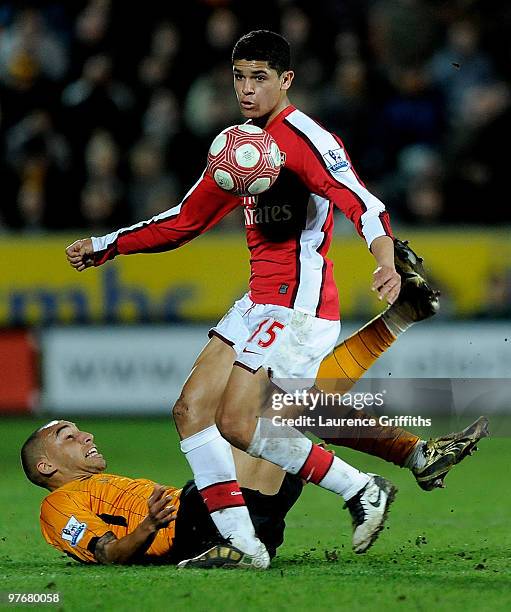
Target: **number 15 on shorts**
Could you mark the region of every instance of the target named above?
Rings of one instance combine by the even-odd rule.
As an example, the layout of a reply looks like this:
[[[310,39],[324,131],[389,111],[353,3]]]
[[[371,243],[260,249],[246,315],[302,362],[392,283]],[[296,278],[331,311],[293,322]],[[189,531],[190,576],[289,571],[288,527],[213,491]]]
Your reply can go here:
[[[279,332],[284,329],[285,325],[273,319],[264,319],[258,326],[252,336],[248,339],[247,343],[255,342],[260,348],[269,348],[275,341]]]

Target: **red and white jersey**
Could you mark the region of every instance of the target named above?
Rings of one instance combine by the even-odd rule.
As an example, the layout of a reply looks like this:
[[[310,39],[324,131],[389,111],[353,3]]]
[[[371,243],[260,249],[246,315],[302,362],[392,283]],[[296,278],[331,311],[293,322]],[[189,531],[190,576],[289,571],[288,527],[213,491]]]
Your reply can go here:
[[[354,224],[369,246],[376,237],[391,234],[389,219],[383,203],[368,191],[355,172],[340,139],[293,106],[288,106],[266,128],[274,138],[285,158],[284,165],[276,182],[268,191],[256,197],[240,198],[221,190],[210,176],[205,173],[186,195],[180,204],[148,220],[103,236],[92,238],[95,265],[99,265],[119,254],[159,252],[175,249],[211,228],[238,205],[244,206],[246,233],[251,265],[250,296],[255,303],[280,305],[330,320],[339,320],[339,306],[337,290],[333,278],[333,264],[327,257],[333,230],[333,206],[339,208]]]

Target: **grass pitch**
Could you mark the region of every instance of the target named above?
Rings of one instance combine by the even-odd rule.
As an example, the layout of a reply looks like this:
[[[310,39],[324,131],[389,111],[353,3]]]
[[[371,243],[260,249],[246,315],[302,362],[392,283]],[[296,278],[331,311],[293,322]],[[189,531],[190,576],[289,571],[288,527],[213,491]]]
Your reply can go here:
[[[367,555],[355,556],[350,549],[351,528],[347,511],[341,511],[342,503],[331,494],[309,484],[289,516],[285,542],[268,572],[209,571],[178,571],[172,567],[129,567],[83,566],[59,554],[42,540],[38,520],[39,504],[44,492],[26,481],[19,465],[19,448],[27,436],[44,421],[0,419],[0,462],[2,473],[0,524],[0,590],[20,592],[61,592],[61,604],[44,607],[68,611],[97,610],[295,610],[327,609],[338,610],[511,610],[511,573],[510,496],[507,475],[511,459],[511,441],[508,437],[482,440],[479,452],[458,467],[447,477],[447,490],[424,493],[418,488],[409,472],[355,452],[338,449],[339,455],[362,469],[388,476],[401,489],[389,515],[388,527]],[[179,451],[175,431],[167,420],[103,420],[75,419],[80,428],[94,433],[98,445],[109,462],[108,471],[135,477],[147,477],[163,483],[181,485],[191,476]]]

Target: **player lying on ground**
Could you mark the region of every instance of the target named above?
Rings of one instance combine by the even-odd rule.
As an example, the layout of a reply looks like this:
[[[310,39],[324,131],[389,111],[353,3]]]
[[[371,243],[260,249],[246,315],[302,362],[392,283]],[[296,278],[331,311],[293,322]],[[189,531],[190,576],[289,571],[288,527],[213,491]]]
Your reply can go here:
[[[115,563],[121,564],[150,562],[177,563],[208,550],[213,567],[220,556],[226,565],[243,563],[239,554],[223,542],[193,481],[188,482],[182,489],[164,487],[146,479],[135,479],[104,473],[106,462],[94,443],[94,438],[90,433],[80,431],[73,422],[61,420],[52,422],[35,431],[24,444],[21,454],[23,468],[28,480],[52,492],[42,501],[40,517],[41,530],[46,541],[55,548],[82,562]],[[287,474],[268,462],[257,461],[243,453],[235,453],[238,480],[246,485],[242,490],[257,535],[264,544],[272,558],[283,541],[286,515],[300,495],[303,483],[300,478]],[[260,491],[273,491],[266,495]]]
[[[338,295],[327,254],[332,238],[334,205],[349,218],[365,241],[377,264],[372,283],[380,298],[393,303],[399,294],[401,279],[394,266],[394,248],[388,215],[382,202],[369,192],[354,171],[341,141],[292,105],[286,95],[293,81],[288,41],[273,32],[257,31],[240,38],[232,52],[234,85],[242,116],[270,132],[286,159],[275,186],[258,197],[239,198],[220,189],[209,175],[204,174],[177,206],[145,222],[96,238],[80,240],[67,248],[68,260],[78,271],[103,263],[119,254],[166,251],[180,247],[219,222],[227,214],[240,205],[250,210],[281,211],[278,215],[245,214],[247,239],[251,255],[250,293],[239,300],[211,332],[211,338],[197,360],[173,411],[183,450],[217,529],[255,567],[268,567],[269,556],[255,534],[239,485],[229,442],[255,457],[260,457],[343,497],[358,524],[353,540],[356,551],[365,552],[379,534],[396,489],[387,480],[362,473],[326,451],[295,430],[274,432],[270,437],[262,437],[259,417],[263,408],[256,399],[261,384],[270,375],[273,381],[296,379],[297,391],[305,379],[315,379],[323,359],[333,351],[340,332]],[[399,313],[389,311],[386,323],[399,331],[405,324]],[[205,562],[201,558],[190,560],[189,567],[203,567]]]
[[[50,422],[33,433],[24,444],[21,453],[23,469],[30,481],[50,491],[41,504],[40,524],[43,535],[49,544],[79,561],[91,563],[128,563],[157,562],[174,563],[195,556],[214,545],[215,554],[222,555],[227,564],[240,562],[240,554],[225,546],[193,481],[188,482],[183,488],[165,487],[145,479],[134,479],[105,473],[106,461],[95,445],[93,435],[79,430],[73,422],[61,420]],[[265,471],[265,482],[258,481],[257,473],[244,473],[243,467],[239,468],[240,475],[250,486],[242,490],[257,535],[265,545],[272,558],[283,540],[285,524],[284,517],[299,497],[303,484],[299,477],[288,475],[272,466],[273,472]],[[275,495],[263,495],[258,489],[273,488],[277,491]]]

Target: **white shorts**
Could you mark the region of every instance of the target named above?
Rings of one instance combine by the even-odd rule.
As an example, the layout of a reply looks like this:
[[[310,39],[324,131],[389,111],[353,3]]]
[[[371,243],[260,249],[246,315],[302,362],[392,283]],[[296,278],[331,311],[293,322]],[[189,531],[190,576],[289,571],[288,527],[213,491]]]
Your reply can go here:
[[[235,364],[254,373],[263,366],[275,384],[288,392],[309,388],[313,384],[323,358],[331,352],[337,342],[340,332],[340,322],[322,319],[286,307],[268,304],[255,304],[247,294],[237,301],[217,325],[210,330],[209,337],[216,336],[233,347],[236,352]]]

